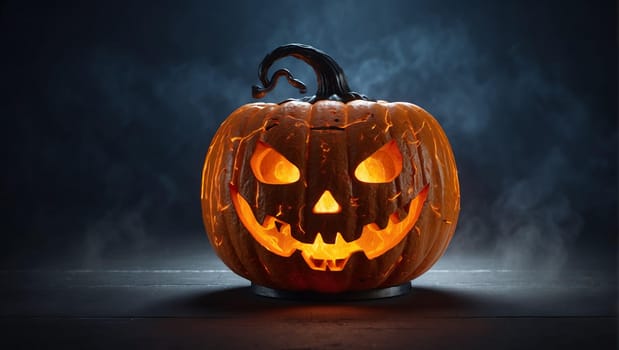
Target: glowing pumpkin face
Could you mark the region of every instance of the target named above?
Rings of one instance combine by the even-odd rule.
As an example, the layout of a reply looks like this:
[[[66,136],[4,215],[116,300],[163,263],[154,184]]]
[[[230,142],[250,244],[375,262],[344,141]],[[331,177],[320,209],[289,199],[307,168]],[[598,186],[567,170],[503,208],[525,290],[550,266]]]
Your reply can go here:
[[[455,164],[449,143],[436,120],[421,108],[411,104],[368,101],[360,95],[346,91],[337,93],[338,98],[332,98],[329,89],[321,89],[319,80],[319,94],[307,101],[287,101],[280,104],[256,103],[243,106],[229,116],[216,133],[208,152],[202,179],[203,218],[212,244],[222,260],[236,272],[256,283],[280,289],[331,292],[377,288],[399,284],[423,273],[442,255],[454,231],[459,209],[459,191]],[[306,58],[320,51],[303,46],[290,45],[280,48],[265,58],[264,66],[285,55],[293,55],[313,64],[316,57]],[[279,70],[270,82],[263,77],[266,89],[255,88],[255,96],[271,89],[278,76],[287,75],[290,82],[300,84],[289,73]],[[345,82],[337,81],[339,85],[347,89]]]
[[[258,183],[242,195],[234,183],[230,184],[231,198],[240,220],[253,238],[269,251],[280,256],[289,257],[298,250],[309,267],[315,270],[342,271],[353,252],[363,252],[368,259],[374,259],[394,247],[412,230],[427,196],[427,187],[422,183],[416,188],[409,177],[407,181],[395,183],[403,168],[403,158],[396,141],[381,128],[385,122],[368,120],[375,117],[370,110],[352,114],[366,119],[362,122],[346,126],[345,116],[353,109],[340,102],[322,101],[316,105],[331,109],[335,119],[343,122],[329,125],[316,124],[307,113],[311,105],[297,101],[298,106],[286,106],[299,109],[295,116],[289,114],[271,118],[277,125],[258,133],[255,149],[250,159],[250,167]],[[275,144],[283,137],[289,141],[281,149],[295,159],[297,166],[268,142]],[[366,143],[370,144],[365,152],[358,152],[358,145],[365,141],[351,142],[354,134],[361,138],[372,137]],[[257,197],[258,201],[255,212],[247,199]],[[408,186],[406,195],[402,196],[400,185]],[[375,145],[386,139],[392,139],[377,149]],[[356,104],[357,109],[366,109],[370,103],[364,102],[364,108]],[[291,199],[283,193],[297,194]],[[357,165],[352,169],[348,168],[351,163]],[[290,129],[288,123],[298,125]],[[382,192],[380,199],[376,197],[378,192]],[[260,197],[266,200],[260,203]],[[279,197],[277,201],[270,200]]]

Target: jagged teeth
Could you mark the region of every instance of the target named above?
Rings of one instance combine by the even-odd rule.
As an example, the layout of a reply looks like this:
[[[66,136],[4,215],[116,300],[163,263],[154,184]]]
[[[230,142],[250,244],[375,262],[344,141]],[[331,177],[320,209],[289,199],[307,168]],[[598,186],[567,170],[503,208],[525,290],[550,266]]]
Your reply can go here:
[[[309,266],[316,270],[327,271],[327,270],[332,271],[342,271],[346,265],[346,264],[350,257],[338,259],[320,259],[309,256],[303,253],[303,257]]]
[[[315,238],[313,244],[318,247],[329,245],[333,245],[329,243],[325,243],[322,237],[321,233],[318,233]],[[340,232],[336,232],[335,242],[332,244],[337,245],[346,244],[348,243],[343,237]]]

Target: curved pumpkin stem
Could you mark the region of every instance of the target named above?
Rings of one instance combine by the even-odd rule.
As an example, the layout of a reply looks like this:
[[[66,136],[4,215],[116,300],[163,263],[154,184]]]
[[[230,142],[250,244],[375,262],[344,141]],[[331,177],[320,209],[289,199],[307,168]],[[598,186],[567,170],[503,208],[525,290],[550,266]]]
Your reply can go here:
[[[284,57],[291,56],[303,61],[312,67],[317,77],[317,91],[314,96],[302,98],[300,100],[313,103],[319,100],[338,100],[343,102],[347,102],[358,99],[369,100],[366,96],[350,91],[346,78],[342,69],[335,60],[323,52],[311,46],[302,44],[287,44],[277,48],[265,56],[259,67],[259,78],[264,87],[252,85],[252,96],[255,98],[262,98],[269,92],[275,88],[278,79],[283,76],[287,78],[289,84],[298,89],[301,93],[305,93],[307,89],[304,83],[299,80],[294,78],[288,69],[279,69],[272,76],[270,80],[268,78],[268,71],[274,62]]]

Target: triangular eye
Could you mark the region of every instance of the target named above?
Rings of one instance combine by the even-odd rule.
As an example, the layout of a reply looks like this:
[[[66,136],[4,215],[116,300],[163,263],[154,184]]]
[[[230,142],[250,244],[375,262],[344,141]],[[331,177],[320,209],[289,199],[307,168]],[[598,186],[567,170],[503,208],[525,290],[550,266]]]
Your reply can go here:
[[[268,184],[289,184],[298,181],[300,177],[300,171],[296,166],[273,148],[267,144],[259,140],[250,161],[251,168],[256,178],[261,182]]]
[[[354,174],[359,181],[367,183],[385,183],[390,182],[398,176],[402,169],[402,155],[397,146],[395,140],[393,140],[383,146],[360,163],[356,168]]]

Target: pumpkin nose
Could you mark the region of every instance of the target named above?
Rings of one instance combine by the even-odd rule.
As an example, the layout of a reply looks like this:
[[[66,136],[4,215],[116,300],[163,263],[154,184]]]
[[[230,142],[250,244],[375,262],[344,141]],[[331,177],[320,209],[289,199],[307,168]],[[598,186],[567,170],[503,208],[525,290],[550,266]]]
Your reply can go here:
[[[316,203],[313,208],[313,213],[318,214],[328,214],[339,213],[342,209],[338,202],[335,199],[329,190],[325,190]]]

